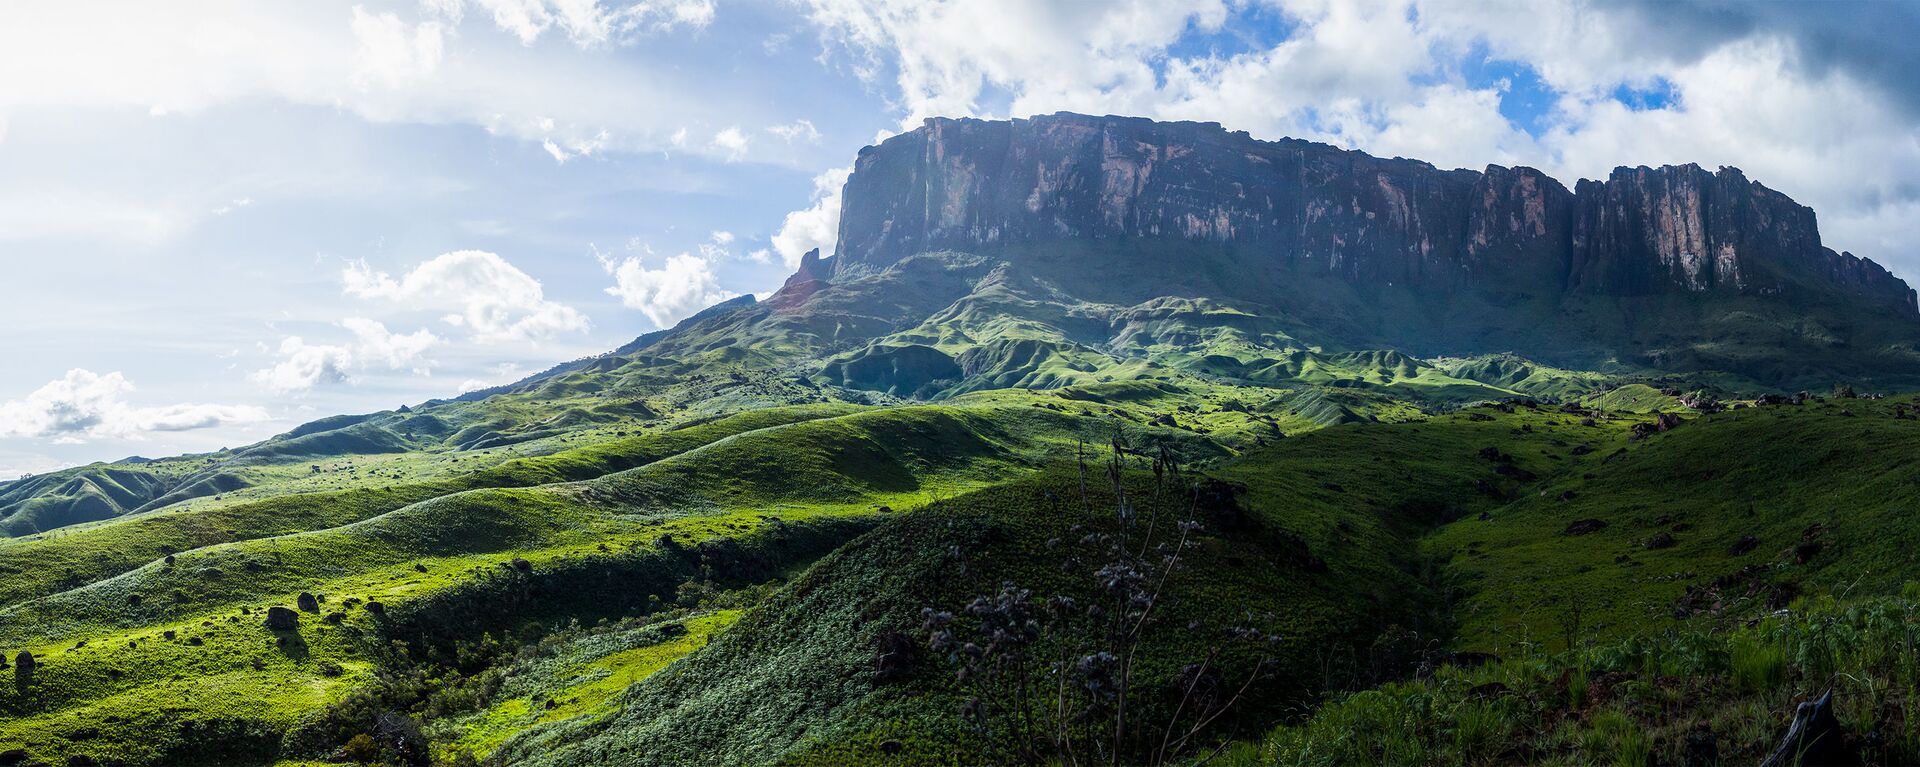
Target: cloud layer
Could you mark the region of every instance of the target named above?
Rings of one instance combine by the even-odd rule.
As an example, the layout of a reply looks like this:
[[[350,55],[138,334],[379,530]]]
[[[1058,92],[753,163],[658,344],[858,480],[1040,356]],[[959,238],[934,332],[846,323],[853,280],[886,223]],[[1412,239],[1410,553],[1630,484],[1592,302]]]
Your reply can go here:
[[[0,437],[52,438],[62,442],[79,442],[95,438],[137,438],[153,432],[175,432],[265,421],[269,414],[258,406],[184,403],[160,406],[138,406],[126,399],[136,388],[119,371],[103,375],[77,368],[67,372],[64,377],[45,384],[22,399],[0,402]]]

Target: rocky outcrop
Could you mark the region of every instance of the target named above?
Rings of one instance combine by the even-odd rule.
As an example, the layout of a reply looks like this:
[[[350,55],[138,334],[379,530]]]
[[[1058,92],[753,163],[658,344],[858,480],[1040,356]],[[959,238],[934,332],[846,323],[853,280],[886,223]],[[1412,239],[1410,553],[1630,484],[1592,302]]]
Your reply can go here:
[[[1605,181],[1583,180],[1572,190],[1534,169],[1491,166],[1484,171],[1444,170],[1411,159],[1386,159],[1301,140],[1260,141],[1214,124],[1064,114],[1008,121],[938,119],[861,151],[845,190],[837,254],[823,261],[812,253],[790,285],[872,271],[919,252],[1041,245],[1064,240],[1145,239],[1210,244],[1234,251],[1255,270],[1276,274],[1328,274],[1358,285],[1401,285],[1438,293],[1466,289],[1536,296],[1714,293],[1761,296],[1809,293],[1867,304],[1902,318],[1920,317],[1913,290],[1875,263],[1822,246],[1813,211],[1727,167],[1713,173],[1693,165],[1616,169]]]

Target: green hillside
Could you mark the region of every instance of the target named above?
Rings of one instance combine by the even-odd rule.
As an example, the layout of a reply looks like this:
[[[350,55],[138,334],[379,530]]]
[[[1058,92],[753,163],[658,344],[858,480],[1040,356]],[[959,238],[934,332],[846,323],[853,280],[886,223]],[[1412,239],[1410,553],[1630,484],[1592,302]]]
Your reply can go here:
[[[1401,348],[1353,341],[1352,295],[1316,297],[1306,283],[1290,309],[1217,286],[1235,274],[1131,262],[1112,281],[1075,281],[1098,249],[1068,246],[1023,261],[942,251],[713,307],[668,330],[499,388],[383,412],[324,418],[259,443],[208,454],[94,464],[0,484],[0,646],[14,683],[0,685],[0,764],[1028,764],[1683,763],[1708,732],[1728,759],[1768,753],[1797,700],[1835,688],[1849,748],[1876,764],[1920,760],[1911,644],[1919,483],[1908,459],[1920,446],[1914,396],[1792,395],[1773,387],[1833,376],[1821,363],[1756,378],[1779,359],[1746,359],[1732,375],[1713,361],[1751,353],[1737,334],[1687,364],[1605,358],[1588,349],[1538,361],[1493,348]],[[1414,305],[1388,302],[1371,322],[1423,322]],[[1501,338],[1533,338],[1553,328],[1514,328]]]

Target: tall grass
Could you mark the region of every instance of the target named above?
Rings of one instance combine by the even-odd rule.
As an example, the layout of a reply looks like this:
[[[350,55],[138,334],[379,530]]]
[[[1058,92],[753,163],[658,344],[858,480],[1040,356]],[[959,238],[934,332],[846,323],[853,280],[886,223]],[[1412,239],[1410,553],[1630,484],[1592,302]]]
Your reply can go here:
[[[1807,610],[1724,631],[1675,631],[1555,654],[1535,650],[1478,668],[1442,667],[1429,678],[1334,696],[1302,722],[1277,728],[1258,744],[1224,751],[1222,764],[1245,765],[1564,763],[1634,765],[1679,763],[1689,735],[1701,729],[1715,734],[1722,763],[1757,761],[1774,747],[1783,718],[1796,702],[1834,689],[1840,721],[1856,734],[1877,733],[1878,742],[1866,756],[1875,763],[1920,764],[1920,601],[1909,596],[1849,603],[1818,599]]]

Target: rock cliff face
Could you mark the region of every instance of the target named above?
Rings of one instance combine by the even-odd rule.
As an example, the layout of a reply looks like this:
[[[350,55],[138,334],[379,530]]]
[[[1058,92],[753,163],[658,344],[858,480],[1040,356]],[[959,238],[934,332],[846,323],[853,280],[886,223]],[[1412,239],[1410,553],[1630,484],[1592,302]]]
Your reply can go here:
[[[1813,211],[1727,167],[1712,173],[1693,165],[1616,169],[1606,181],[1581,180],[1572,191],[1535,169],[1489,166],[1484,172],[1439,169],[1415,160],[1384,159],[1301,140],[1260,141],[1214,124],[1064,114],[1015,121],[929,120],[923,127],[862,150],[845,191],[837,257],[809,265],[837,276],[876,270],[915,253],[937,250],[975,251],[1069,240],[1140,239],[1212,243],[1274,274],[1322,273],[1359,285],[1399,285],[1440,296],[1460,289],[1554,296],[1696,294],[1835,298],[1909,320],[1920,316],[1912,289],[1875,263],[1822,247]]]

